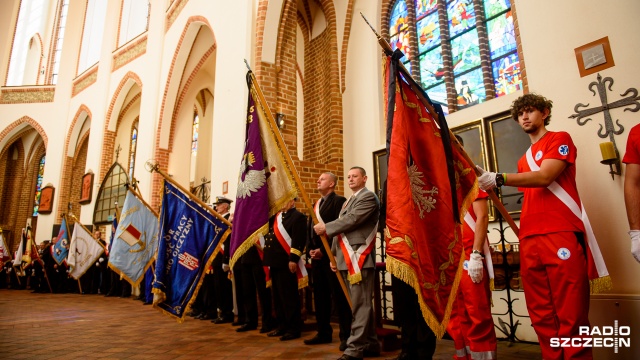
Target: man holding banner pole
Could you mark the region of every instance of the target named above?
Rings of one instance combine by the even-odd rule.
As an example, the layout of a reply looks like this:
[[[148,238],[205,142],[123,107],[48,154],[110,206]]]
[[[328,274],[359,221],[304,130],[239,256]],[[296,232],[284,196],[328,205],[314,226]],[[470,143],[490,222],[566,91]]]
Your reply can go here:
[[[377,196],[365,187],[367,179],[366,172],[363,168],[355,166],[348,171],[348,183],[353,194],[347,201],[340,212],[338,219],[327,223],[320,222],[313,227],[317,235],[337,236],[337,240],[333,244],[333,250],[336,254],[337,268],[331,265],[333,271],[339,270],[342,277],[346,282],[351,299],[353,319],[351,327],[351,334],[347,341],[347,348],[339,359],[344,360],[360,359],[364,356],[378,356],[380,352],[380,346],[378,342],[374,322],[372,302],[372,296],[374,287],[375,265],[375,243],[377,231],[380,205]]]
[[[536,94],[526,94],[515,100],[511,109],[511,116],[529,136],[532,144],[527,152],[518,162],[518,173],[508,174],[481,171],[482,175],[477,179],[482,190],[490,190],[497,186],[516,186],[523,189],[524,195],[520,227],[521,271],[527,306],[532,323],[539,339],[543,358],[592,358],[591,347],[551,347],[550,338],[579,338],[579,327],[589,326],[589,295],[610,288],[611,282],[592,229],[578,193],[576,183],[576,148],[569,134],[565,132],[553,132],[546,129],[551,117],[552,102],[544,97]]]

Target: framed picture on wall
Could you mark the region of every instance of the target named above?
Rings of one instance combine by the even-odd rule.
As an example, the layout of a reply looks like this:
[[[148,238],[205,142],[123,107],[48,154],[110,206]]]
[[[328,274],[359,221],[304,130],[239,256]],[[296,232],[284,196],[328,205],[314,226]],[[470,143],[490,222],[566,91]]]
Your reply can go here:
[[[87,204],[91,202],[92,198],[92,192],[94,176],[93,172],[89,172],[82,176],[81,192],[79,202],[81,204]]]
[[[226,182],[223,182],[222,187],[222,194],[224,195],[228,194],[228,181],[224,181]]]
[[[383,183],[387,177],[387,170],[388,172],[387,162],[388,156],[385,148],[373,152],[374,178],[375,193],[380,196]]]
[[[583,77],[600,71],[615,66],[615,65],[608,37],[604,37],[574,49],[580,77]]]
[[[48,214],[52,212],[53,206],[53,202],[55,193],[55,189],[52,185],[48,184],[48,185],[44,187],[41,191],[40,201],[38,211],[38,213],[43,214]]]

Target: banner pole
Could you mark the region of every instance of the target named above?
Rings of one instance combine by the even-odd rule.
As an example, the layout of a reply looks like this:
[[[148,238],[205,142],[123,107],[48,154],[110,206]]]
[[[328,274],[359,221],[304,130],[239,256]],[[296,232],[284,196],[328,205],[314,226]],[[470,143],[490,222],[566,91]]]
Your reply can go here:
[[[304,202],[307,209],[311,215],[314,225],[319,222],[312,205],[296,169],[288,151],[284,151],[283,153],[288,166],[292,171],[298,191]],[[277,125],[273,116],[255,77],[254,73],[250,70],[251,81],[260,102],[270,123],[271,129],[277,129]],[[331,264],[336,267],[336,263],[335,258],[328,243],[326,236],[322,234],[321,238],[323,246],[327,253]],[[352,303],[344,280],[339,272],[335,272],[341,287],[350,306],[352,309]],[[280,147],[286,150],[286,146],[279,131],[274,131],[275,137]]]
[[[408,85],[413,89],[421,103],[425,106],[427,110],[435,119],[438,115],[433,107],[427,99],[423,96],[423,91],[411,76],[402,63],[399,63],[399,70],[412,81],[408,81]],[[487,193],[495,206],[510,226],[515,235],[519,236],[519,229],[510,215],[502,203],[497,196],[494,191],[488,191]],[[377,33],[373,27],[362,13],[360,13],[361,16],[374,33],[378,40],[379,45],[381,46],[386,55],[390,55],[393,51],[389,43]],[[464,149],[458,142],[456,138],[455,146],[476,173],[476,175],[482,175]],[[452,139],[455,139],[455,136],[451,130],[449,130]]]

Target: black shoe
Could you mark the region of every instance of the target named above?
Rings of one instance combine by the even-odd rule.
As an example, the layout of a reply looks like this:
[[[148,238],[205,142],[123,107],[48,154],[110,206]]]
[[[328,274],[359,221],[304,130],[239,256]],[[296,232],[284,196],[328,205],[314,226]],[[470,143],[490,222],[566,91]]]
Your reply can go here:
[[[260,333],[262,334],[271,332],[274,329],[270,327],[263,327],[259,330],[259,334]]]
[[[236,332],[245,332],[255,330],[257,329],[257,325],[247,324],[245,324],[236,329]]]
[[[213,318],[212,316],[208,314],[204,314],[203,316],[199,317],[199,320],[212,320]]]
[[[313,345],[320,344],[331,343],[332,341],[331,337],[323,337],[318,334],[317,335],[310,339],[306,339],[302,342],[307,345]]]
[[[346,354],[344,354],[337,360],[362,360],[363,358],[354,357]]]
[[[341,340],[341,342],[339,348],[340,351],[344,351],[348,348],[346,340]]]
[[[194,316],[194,319],[202,320],[201,319],[206,315],[203,313],[201,313],[196,316]]]
[[[219,317],[211,321],[215,324],[221,324],[228,323],[232,323],[232,319],[225,318],[221,317]]]
[[[378,350],[373,350],[365,349],[363,352],[363,356],[366,357],[379,357],[380,355],[380,351]]]
[[[277,329],[267,334],[268,337],[279,337],[284,336],[286,332],[283,330]]]
[[[403,351],[397,357],[389,359],[390,360],[409,360],[418,358],[417,355],[412,355],[408,353]]]
[[[300,333],[285,333],[284,335],[280,337],[280,341],[286,341],[295,339],[300,338]]]
[[[247,324],[243,321],[237,320],[239,321],[234,321],[230,324],[233,326],[241,326]]]

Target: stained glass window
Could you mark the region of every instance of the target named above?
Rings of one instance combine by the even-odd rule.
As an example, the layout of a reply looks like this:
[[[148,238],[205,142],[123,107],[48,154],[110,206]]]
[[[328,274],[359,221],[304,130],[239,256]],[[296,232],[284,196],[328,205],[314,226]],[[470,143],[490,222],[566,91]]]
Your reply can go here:
[[[418,58],[419,69],[414,69],[412,74],[422,85],[432,99],[446,105],[455,104],[455,108],[462,109],[485,101],[489,98],[502,96],[522,89],[520,61],[518,55],[510,0],[396,0],[390,9],[389,37],[392,48],[401,50],[407,55],[402,60],[407,68],[411,67],[408,59]],[[417,43],[417,49],[411,49],[408,40],[415,36]],[[408,4],[415,6],[415,17],[407,8]],[[485,84],[494,84],[492,89],[485,88]],[[490,67],[482,67],[483,59]],[[448,43],[448,47],[443,47],[443,43]],[[450,63],[442,59],[451,59]]]
[[[39,161],[39,165],[36,183],[36,189],[35,193],[34,206],[32,216],[38,216],[38,212],[39,208],[41,193],[43,177],[45,164],[45,160],[46,156],[44,154]]]
[[[124,203],[127,189],[124,185],[130,181],[124,169],[120,164],[116,162],[111,167],[104,178],[100,188],[94,209],[93,223],[96,225],[110,224],[112,220],[110,218],[115,212],[116,204],[121,210]]]
[[[192,127],[192,150],[191,148],[192,155],[196,155],[197,153],[198,144],[199,124],[199,117],[197,113],[195,113],[194,116]]]
[[[133,179],[135,164],[135,157],[137,148],[138,128],[137,130],[138,125],[138,121],[136,121],[133,126],[131,136],[129,156],[129,178]]]

